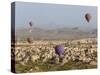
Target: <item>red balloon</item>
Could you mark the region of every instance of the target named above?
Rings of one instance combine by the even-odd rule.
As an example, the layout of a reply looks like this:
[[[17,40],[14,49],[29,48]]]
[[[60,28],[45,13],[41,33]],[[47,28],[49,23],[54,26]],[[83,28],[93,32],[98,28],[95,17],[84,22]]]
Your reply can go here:
[[[90,21],[92,17],[89,13],[86,13],[85,16],[86,21],[89,22],[90,22]]]

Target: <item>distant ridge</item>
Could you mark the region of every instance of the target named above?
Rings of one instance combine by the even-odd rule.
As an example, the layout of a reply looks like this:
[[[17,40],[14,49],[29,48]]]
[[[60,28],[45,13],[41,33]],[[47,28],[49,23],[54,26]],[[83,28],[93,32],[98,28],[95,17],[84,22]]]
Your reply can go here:
[[[54,29],[50,30],[49,28],[49,30],[41,28],[35,27],[31,29],[33,30],[32,31],[30,34],[29,29],[30,28],[22,28],[16,29],[16,36],[18,40],[18,38],[22,39],[26,39],[28,37],[32,37],[32,38],[37,40],[40,39],[46,39],[50,40],[55,39],[71,39],[82,38],[97,37],[97,29],[89,29],[91,30],[87,29],[81,29],[77,27],[71,28],[64,28]]]

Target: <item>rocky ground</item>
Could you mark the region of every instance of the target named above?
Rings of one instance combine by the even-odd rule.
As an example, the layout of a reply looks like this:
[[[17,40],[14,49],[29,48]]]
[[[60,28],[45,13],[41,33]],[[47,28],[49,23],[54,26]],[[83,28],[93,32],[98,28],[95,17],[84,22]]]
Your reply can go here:
[[[71,40],[54,40],[50,41],[44,40],[39,41],[39,40],[37,41],[33,41],[33,43],[29,44],[26,42],[22,43],[24,42],[17,42],[15,46],[15,51],[13,47],[12,48],[12,52],[11,50],[12,54],[11,53],[12,57],[12,61],[15,54],[15,68],[17,73],[28,72],[36,72],[49,71],[64,70],[79,69],[83,69],[96,68],[97,66],[97,39],[95,38],[85,38],[87,39]],[[55,51],[54,47],[59,44],[63,44],[64,46],[64,53],[59,57],[55,52]]]

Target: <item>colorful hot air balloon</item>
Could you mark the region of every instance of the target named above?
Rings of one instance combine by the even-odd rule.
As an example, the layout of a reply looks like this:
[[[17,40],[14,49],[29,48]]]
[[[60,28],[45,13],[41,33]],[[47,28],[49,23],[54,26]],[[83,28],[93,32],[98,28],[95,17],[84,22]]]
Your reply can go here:
[[[60,57],[64,52],[64,45],[56,45],[55,49],[56,55],[57,53]]]
[[[32,43],[32,39],[28,37],[27,40],[28,43]]]
[[[85,16],[86,21],[89,22],[90,22],[90,21],[92,17],[89,13],[86,13]]]

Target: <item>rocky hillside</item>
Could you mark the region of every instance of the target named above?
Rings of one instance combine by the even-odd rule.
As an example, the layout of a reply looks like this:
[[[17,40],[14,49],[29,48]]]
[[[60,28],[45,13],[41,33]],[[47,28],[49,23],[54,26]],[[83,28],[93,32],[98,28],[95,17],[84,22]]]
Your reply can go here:
[[[62,40],[56,41],[58,40],[53,41],[55,40],[49,41],[35,41],[31,44],[33,45],[23,46],[19,44],[21,43],[16,44],[15,51],[14,50],[13,46],[12,49],[12,60],[14,59],[13,57],[15,54],[15,59],[16,65],[15,63],[16,68],[16,72],[18,72],[19,73],[24,71],[25,72],[29,72],[46,71],[52,71],[50,70],[54,71],[59,70],[76,69],[83,69],[92,68],[96,68],[97,64],[97,42],[96,38],[88,38],[86,39],[72,40],[70,41],[66,40]],[[55,45],[57,45],[58,44],[63,44],[64,46],[64,53],[59,57],[55,52],[55,48],[54,50]],[[54,66],[56,67],[53,67]]]

